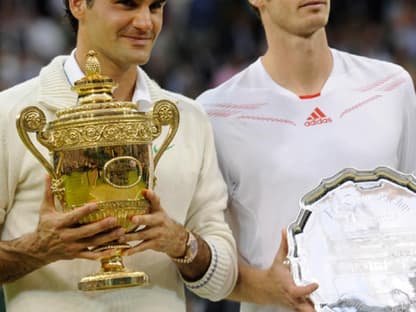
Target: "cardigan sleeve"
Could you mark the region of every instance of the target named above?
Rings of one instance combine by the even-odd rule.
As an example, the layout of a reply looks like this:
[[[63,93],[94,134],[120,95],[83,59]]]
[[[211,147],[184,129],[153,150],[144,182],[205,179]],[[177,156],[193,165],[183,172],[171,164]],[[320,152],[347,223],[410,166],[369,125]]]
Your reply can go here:
[[[188,217],[185,226],[203,237],[210,247],[212,256],[209,268],[203,277],[198,281],[190,283],[184,280],[186,287],[201,297],[207,298],[214,301],[223,299],[229,295],[234,287],[238,276],[237,259],[237,253],[234,239],[231,231],[227,223],[225,222],[224,213],[227,203],[227,191],[226,186],[218,167],[212,130],[206,114],[203,114],[203,121],[201,125],[203,133],[203,137],[200,143],[203,154],[203,161],[199,176],[198,182],[190,208],[188,212]]]
[[[1,143],[0,150],[0,224],[3,224],[5,217],[9,199],[8,196],[8,178],[7,154],[8,150],[7,141],[7,121],[5,118],[5,113],[0,108],[0,145]],[[3,107],[5,104],[0,103]]]
[[[199,166],[191,168],[197,171],[196,184],[190,183],[191,188],[184,193],[192,192],[192,196],[189,202],[184,220],[184,226],[202,237],[207,243],[211,251],[211,263],[206,273],[198,281],[190,282],[182,279],[187,288],[199,296],[214,301],[226,298],[232,291],[236,283],[238,274],[236,243],[229,226],[225,220],[224,212],[227,206],[227,188],[218,166],[212,128],[207,115],[199,104],[185,96],[162,89],[143,72],[147,81],[151,97],[154,101],[167,98],[173,100],[181,111],[182,139],[192,146],[193,156],[187,159],[191,161],[190,166]],[[158,166],[161,174],[163,164],[159,163]],[[176,201],[178,205],[183,207],[183,203]],[[160,184],[158,189],[163,192]],[[165,170],[170,171],[167,166]]]

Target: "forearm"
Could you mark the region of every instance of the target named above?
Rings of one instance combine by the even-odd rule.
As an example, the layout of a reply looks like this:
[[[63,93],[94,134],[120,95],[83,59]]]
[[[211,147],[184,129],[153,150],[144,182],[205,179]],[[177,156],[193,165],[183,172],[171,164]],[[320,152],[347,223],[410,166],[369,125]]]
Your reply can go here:
[[[0,284],[12,282],[41,267],[46,264],[42,258],[34,252],[37,240],[33,234],[26,234],[20,238],[10,241],[0,241]]]
[[[197,239],[198,243],[198,253],[193,261],[189,264],[185,264],[177,263],[177,266],[183,278],[188,281],[191,282],[199,280],[206,272],[208,270],[211,260],[211,252],[209,247],[207,243],[199,236],[194,234]]]
[[[259,304],[264,304],[267,302],[263,296],[263,291],[261,285],[264,284],[264,276],[266,275],[266,271],[248,265],[240,261],[239,266],[238,277],[236,285],[232,293],[228,297],[227,299],[235,301],[244,302],[253,302]]]

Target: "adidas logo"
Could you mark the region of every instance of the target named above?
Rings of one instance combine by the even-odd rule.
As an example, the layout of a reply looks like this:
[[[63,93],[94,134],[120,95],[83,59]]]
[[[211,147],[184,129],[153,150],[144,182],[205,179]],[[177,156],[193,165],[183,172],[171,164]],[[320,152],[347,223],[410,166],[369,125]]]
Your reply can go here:
[[[315,108],[304,124],[307,127],[329,123],[333,122],[332,121],[332,119],[327,117],[319,108]]]

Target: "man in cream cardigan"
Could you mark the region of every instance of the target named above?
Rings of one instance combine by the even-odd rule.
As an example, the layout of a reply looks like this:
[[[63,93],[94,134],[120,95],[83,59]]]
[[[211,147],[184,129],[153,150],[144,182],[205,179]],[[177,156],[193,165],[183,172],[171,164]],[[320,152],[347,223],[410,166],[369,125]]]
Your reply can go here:
[[[237,278],[237,265],[235,243],[230,230],[224,221],[223,213],[227,199],[226,187],[218,169],[211,130],[207,117],[198,105],[188,98],[162,89],[139,67],[148,61],[154,43],[162,27],[164,0],[68,0],[66,4],[68,13],[77,35],[77,47],[70,56],[58,56],[40,72],[39,76],[0,93],[0,234],[0,281],[5,291],[7,311],[113,311],[186,311],[184,285],[198,295],[213,300],[219,300],[231,293]],[[127,234],[115,226],[115,220],[110,217],[95,223],[73,228],[81,218],[97,208],[93,203],[63,214],[56,210],[46,174],[40,164],[24,146],[18,136],[14,123],[17,115],[27,106],[34,105],[45,111],[49,120],[54,119],[56,111],[76,104],[77,94],[70,90],[74,82],[82,78],[88,50],[95,50],[100,60],[103,75],[111,77],[119,86],[114,92],[115,100],[136,102],[144,110],[160,99],[169,99],[177,104],[181,119],[178,131],[169,149],[162,157],[156,170],[158,182],[154,193],[148,190],[145,194],[152,206],[150,214],[133,218],[137,225],[146,225],[145,230]],[[77,290],[77,281],[98,269],[97,259],[110,255],[115,251],[92,252],[87,247],[115,241],[143,241],[130,249],[125,261],[130,270],[143,270],[150,275],[151,283],[149,287],[136,287],[85,293]],[[154,141],[154,148],[159,147],[163,138]],[[193,249],[189,250],[189,238],[194,239]]]

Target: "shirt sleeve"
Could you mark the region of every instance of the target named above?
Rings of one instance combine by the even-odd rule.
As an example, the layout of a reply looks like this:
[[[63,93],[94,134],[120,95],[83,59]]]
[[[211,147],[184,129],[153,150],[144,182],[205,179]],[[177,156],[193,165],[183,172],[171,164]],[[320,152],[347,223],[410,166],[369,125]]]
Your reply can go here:
[[[400,145],[400,150],[399,154],[400,160],[400,166],[399,170],[406,173],[416,174],[416,99],[415,88],[411,77],[405,70],[404,72],[406,82],[404,86],[403,98],[402,99],[402,104],[405,108],[404,107],[403,122],[403,127]]]

